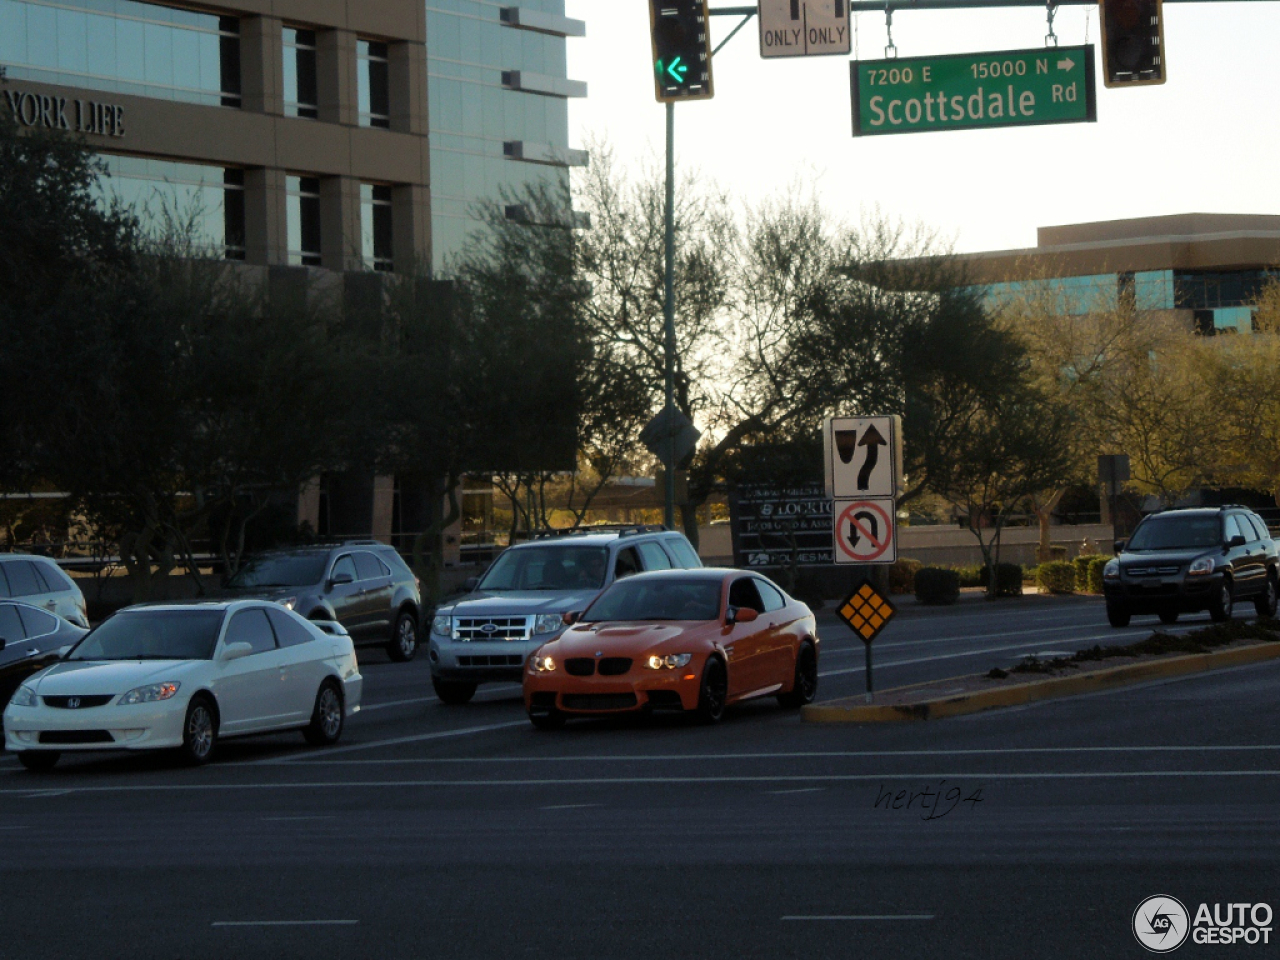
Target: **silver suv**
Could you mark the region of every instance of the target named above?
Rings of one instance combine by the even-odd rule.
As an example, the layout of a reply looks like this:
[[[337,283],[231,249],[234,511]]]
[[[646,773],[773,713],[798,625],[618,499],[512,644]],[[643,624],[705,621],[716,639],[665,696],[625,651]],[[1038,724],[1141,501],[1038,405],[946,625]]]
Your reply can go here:
[[[89,628],[86,602],[82,592],[72,579],[52,560],[43,556],[22,554],[0,554],[0,599],[14,599],[43,608],[83,628]]]
[[[582,610],[597,593],[615,580],[642,571],[701,567],[697,553],[684,535],[657,527],[635,527],[600,531],[584,531],[541,538],[511,546],[498,557],[480,579],[472,584],[472,594],[437,609],[431,627],[428,652],[435,694],[446,704],[463,704],[471,699],[479,683],[489,681],[521,681],[526,657],[565,628],[563,613]]]
[[[355,644],[383,643],[393,661],[411,661],[417,650],[421,601],[419,581],[393,547],[370,539],[339,544],[278,550],[254,556],[223,585],[227,592],[238,597],[259,597],[277,602],[307,619],[341,622]]]

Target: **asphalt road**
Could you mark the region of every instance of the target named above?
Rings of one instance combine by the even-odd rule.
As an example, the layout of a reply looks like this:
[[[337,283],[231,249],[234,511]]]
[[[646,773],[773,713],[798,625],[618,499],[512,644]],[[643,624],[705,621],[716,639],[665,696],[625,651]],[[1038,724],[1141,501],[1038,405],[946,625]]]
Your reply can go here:
[[[373,650],[362,657],[367,706],[335,749],[313,750],[295,734],[224,743],[217,763],[192,771],[159,756],[66,757],[50,775],[32,775],[0,753],[0,958],[125,957],[616,958],[1143,957],[1130,922],[1145,897],[1168,893],[1187,905],[1267,902],[1280,909],[1280,663],[941,721],[881,727],[807,724],[770,700],[741,706],[714,729],[670,719],[575,722],[548,734],[527,725],[515,685],[490,687],[464,708],[448,708],[431,697],[425,662],[397,666]],[[995,604],[976,600],[937,610],[906,605],[873,647],[878,688],[1009,665],[1024,655],[1137,638],[1157,625],[1154,617],[1113,632],[1096,599],[1030,597]],[[864,690],[862,646],[824,610],[820,700]],[[1183,945],[1176,956],[1276,955],[1272,944]]]

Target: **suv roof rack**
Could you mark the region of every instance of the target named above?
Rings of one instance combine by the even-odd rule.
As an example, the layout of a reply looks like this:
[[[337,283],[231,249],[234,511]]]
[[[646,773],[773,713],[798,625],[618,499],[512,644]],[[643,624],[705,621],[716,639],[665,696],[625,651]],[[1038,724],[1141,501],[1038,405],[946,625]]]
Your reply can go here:
[[[616,533],[621,538],[645,533],[667,531],[666,525],[658,524],[603,524],[584,527],[542,530],[534,533],[530,539],[533,540],[581,536],[599,533]]]

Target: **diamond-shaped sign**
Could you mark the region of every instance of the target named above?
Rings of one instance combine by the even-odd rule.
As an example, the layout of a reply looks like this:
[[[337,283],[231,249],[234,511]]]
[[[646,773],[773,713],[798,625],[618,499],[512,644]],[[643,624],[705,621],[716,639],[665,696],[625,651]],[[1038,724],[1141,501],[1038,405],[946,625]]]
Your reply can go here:
[[[841,605],[837,612],[840,617],[867,645],[871,643],[896,612],[896,608],[872,586],[869,581],[864,581]]]

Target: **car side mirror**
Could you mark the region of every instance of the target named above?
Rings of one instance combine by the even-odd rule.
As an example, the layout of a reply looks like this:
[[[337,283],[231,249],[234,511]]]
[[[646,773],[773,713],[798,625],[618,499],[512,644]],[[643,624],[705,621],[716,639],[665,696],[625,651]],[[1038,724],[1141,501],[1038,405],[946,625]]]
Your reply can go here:
[[[333,575],[328,582],[328,587],[331,589],[337,585],[353,583],[355,578],[348,572],[341,572]]]
[[[253,653],[253,646],[247,642],[235,642],[226,645],[221,652],[219,659],[222,662],[228,662],[248,656]]]
[[[466,579],[464,583],[464,589],[468,592],[474,592],[477,588],[481,578],[473,576]]]
[[[1244,546],[1247,542],[1246,538],[1240,534],[1236,534],[1227,542],[1226,546],[1230,548]]]
[[[754,608],[746,607],[729,607],[726,619],[728,623],[732,624],[743,623],[749,623],[758,619],[759,614]]]
[[[1127,544],[1127,540],[1123,539],[1116,539],[1113,543],[1113,551],[1117,554],[1123,551]]]
[[[576,623],[580,620],[582,613],[581,611],[567,611],[562,614],[562,622],[566,625],[572,625]]]

